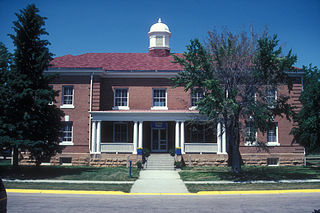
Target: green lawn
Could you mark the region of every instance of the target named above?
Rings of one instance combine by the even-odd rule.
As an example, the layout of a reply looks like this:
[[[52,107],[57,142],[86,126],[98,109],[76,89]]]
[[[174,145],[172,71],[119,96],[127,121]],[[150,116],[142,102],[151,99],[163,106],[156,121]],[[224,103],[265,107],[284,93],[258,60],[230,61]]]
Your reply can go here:
[[[299,189],[320,189],[320,183],[278,183],[274,184],[215,184],[186,184],[187,188],[188,188],[189,192],[195,193],[201,191],[236,191],[257,190],[278,190]]]
[[[265,180],[282,180],[286,179],[290,180],[297,179],[320,179],[320,167],[305,167],[301,166],[283,167],[250,166],[249,166],[242,166],[242,172],[238,174],[233,174],[230,167],[187,167],[183,168],[180,172],[181,179],[185,181],[218,181],[222,180],[237,181],[242,181]]]
[[[56,190],[78,190],[99,191],[115,191],[130,192],[130,188],[132,187],[132,184],[77,184],[71,183],[73,184],[63,183],[20,183],[8,182],[4,182],[6,189],[35,189]]]
[[[0,177],[8,179],[45,179],[68,180],[86,180],[109,181],[133,181],[137,179],[139,175],[139,170],[136,168],[132,168],[132,176],[130,179],[128,176],[128,168],[124,167],[107,167],[101,168],[85,166],[72,166],[68,167],[62,166],[42,166],[38,168],[33,166],[20,166],[18,170],[14,170],[11,166],[0,165]]]

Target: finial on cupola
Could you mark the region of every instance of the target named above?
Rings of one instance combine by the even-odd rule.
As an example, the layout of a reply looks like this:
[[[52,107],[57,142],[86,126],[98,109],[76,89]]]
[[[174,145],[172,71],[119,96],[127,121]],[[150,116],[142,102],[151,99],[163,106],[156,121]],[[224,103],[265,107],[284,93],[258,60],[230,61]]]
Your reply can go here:
[[[158,23],[161,23],[161,18],[159,18],[158,21]]]

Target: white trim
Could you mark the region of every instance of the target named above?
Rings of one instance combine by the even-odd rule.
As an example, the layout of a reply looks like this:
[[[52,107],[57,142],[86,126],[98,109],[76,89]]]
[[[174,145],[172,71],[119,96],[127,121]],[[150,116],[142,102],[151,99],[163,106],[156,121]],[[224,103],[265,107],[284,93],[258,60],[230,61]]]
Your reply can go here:
[[[167,88],[152,88],[152,105],[151,109],[154,110],[168,110],[167,99]],[[154,90],[164,90],[165,92],[165,106],[154,106]]]
[[[127,106],[116,106],[111,108],[113,109],[111,110],[129,110],[131,109]]]
[[[157,106],[156,107],[152,107],[149,109],[154,110],[168,110],[168,107],[163,106],[165,107]]]
[[[71,123],[71,141],[62,141],[58,144],[61,145],[69,145],[67,146],[71,145],[74,145],[73,141],[74,137],[73,131],[74,132],[73,122],[71,121],[62,121],[65,123]]]
[[[74,103],[74,95],[75,97],[74,93],[75,94],[74,92],[75,90],[73,85],[62,85],[62,91],[61,100],[61,104],[60,108],[66,108],[71,109],[75,108]],[[62,103],[64,102],[64,91],[66,87],[72,88],[72,104],[66,104]]]
[[[280,146],[279,139],[278,138],[279,136],[278,131],[279,133],[278,128],[278,124],[279,123],[275,122],[276,128],[276,133],[275,131],[276,137],[276,141],[272,142],[268,142],[268,140],[266,144],[268,146]],[[267,131],[267,141],[268,139],[268,129]]]
[[[63,109],[73,109],[76,107],[73,105],[61,105],[60,108]]]
[[[64,142],[60,142],[59,145],[67,146],[71,146],[75,144],[73,142],[63,141]]]
[[[116,110],[127,110],[131,109],[129,107],[129,88],[114,88],[113,91],[114,95],[113,100],[113,106],[115,106],[111,109]],[[116,106],[116,90],[126,90],[127,92],[127,106]]]
[[[205,116],[198,113],[199,112],[183,111],[179,112],[175,111],[95,111],[90,113],[92,116],[93,120],[112,121],[135,121],[133,120],[142,121],[154,121],[152,122],[161,121],[178,121],[185,120],[200,119],[205,120],[206,118]]]

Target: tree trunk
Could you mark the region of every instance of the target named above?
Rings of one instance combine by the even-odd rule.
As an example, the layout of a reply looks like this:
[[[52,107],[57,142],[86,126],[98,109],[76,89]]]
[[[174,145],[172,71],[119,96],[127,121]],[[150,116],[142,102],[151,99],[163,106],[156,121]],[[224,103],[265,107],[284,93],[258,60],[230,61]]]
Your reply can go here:
[[[18,167],[18,156],[19,152],[18,154],[18,149],[19,148],[15,147],[13,149],[13,155],[12,156],[13,160],[13,164],[12,165],[14,169],[17,169]]]
[[[233,173],[237,173],[241,172],[241,161],[239,149],[239,146],[238,146],[234,144],[233,143],[232,150],[232,171]]]

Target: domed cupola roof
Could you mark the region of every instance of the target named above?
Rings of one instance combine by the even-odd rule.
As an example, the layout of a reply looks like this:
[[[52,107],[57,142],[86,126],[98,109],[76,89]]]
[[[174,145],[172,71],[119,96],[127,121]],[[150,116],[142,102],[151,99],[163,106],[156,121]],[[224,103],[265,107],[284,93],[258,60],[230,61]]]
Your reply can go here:
[[[156,32],[166,32],[170,34],[171,34],[171,33],[168,26],[165,24],[161,22],[161,18],[159,18],[158,23],[156,23],[152,25],[148,34]]]

